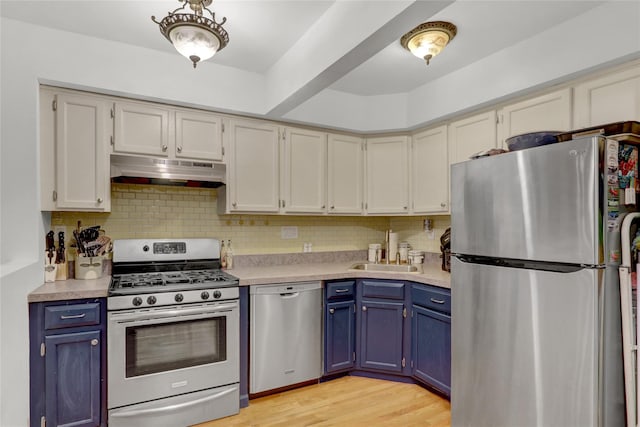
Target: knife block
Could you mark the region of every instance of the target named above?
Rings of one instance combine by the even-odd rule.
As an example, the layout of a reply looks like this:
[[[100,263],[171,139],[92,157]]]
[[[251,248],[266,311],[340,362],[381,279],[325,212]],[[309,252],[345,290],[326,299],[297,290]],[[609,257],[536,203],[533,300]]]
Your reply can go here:
[[[102,277],[103,263],[106,256],[102,255],[103,256],[88,257],[77,254],[75,261],[75,279],[84,280],[97,279]]]
[[[67,280],[68,278],[68,266],[67,261],[64,261],[66,262],[54,264],[56,265],[56,272],[55,279],[56,281]],[[67,259],[66,252],[65,254],[65,260]]]
[[[46,253],[45,251],[45,265],[44,270],[45,282],[53,282],[56,280],[57,268],[57,264],[53,263],[53,259],[49,260],[47,251]]]

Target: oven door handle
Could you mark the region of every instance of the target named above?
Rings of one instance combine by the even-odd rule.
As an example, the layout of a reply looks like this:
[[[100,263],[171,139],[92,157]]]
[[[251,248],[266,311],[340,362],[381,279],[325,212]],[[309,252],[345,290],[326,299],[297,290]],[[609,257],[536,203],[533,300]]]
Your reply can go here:
[[[117,322],[124,321],[132,321],[146,319],[157,319],[181,317],[199,315],[207,316],[230,311],[238,307],[237,303],[230,304],[218,305],[210,309],[197,308],[189,309],[169,310],[165,311],[161,310],[155,311],[117,313],[113,313],[112,320]]]
[[[231,388],[219,392],[215,394],[191,401],[157,408],[152,408],[120,412],[116,412],[109,415],[110,418],[121,418],[134,417],[144,415],[156,415],[169,412],[180,410],[216,399],[235,391],[235,388]]]

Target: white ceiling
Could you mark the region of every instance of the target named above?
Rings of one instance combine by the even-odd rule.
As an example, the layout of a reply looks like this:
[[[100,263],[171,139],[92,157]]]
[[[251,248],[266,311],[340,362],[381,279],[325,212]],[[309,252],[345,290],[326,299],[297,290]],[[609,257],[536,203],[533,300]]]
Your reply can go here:
[[[397,22],[386,29],[384,41],[380,42],[381,27],[378,22],[371,29],[366,26],[372,22],[365,16],[353,16],[352,25],[342,25],[316,42],[319,47],[324,39],[336,46],[342,33],[349,34],[355,29],[365,28],[369,38],[364,38],[359,54],[335,67],[330,77],[324,79],[325,87],[347,93],[366,96],[409,92],[447,74],[464,67],[484,57],[520,42],[599,5],[604,1],[581,0],[528,1],[520,0],[498,1],[470,0],[456,2],[424,0],[413,5],[411,20],[417,24],[428,20],[446,20],[458,26],[458,35],[446,49],[427,66],[399,46],[399,36],[412,28],[399,28]],[[228,18],[224,26],[230,36],[229,45],[208,61],[226,66],[267,75],[271,69],[334,5],[335,1],[297,0],[215,0],[210,7],[216,14],[217,19]],[[150,20],[153,14],[159,20],[182,3],[175,0],[110,0],[58,1],[0,0],[0,14],[4,17],[62,30],[178,54]],[[366,2],[368,7],[389,7],[389,24],[398,14],[398,2],[410,4],[415,2],[374,0]],[[360,0],[338,0],[338,2],[364,3]],[[531,52],[538,56],[544,52]],[[185,67],[190,65],[185,58]],[[336,57],[334,65],[340,62]]]

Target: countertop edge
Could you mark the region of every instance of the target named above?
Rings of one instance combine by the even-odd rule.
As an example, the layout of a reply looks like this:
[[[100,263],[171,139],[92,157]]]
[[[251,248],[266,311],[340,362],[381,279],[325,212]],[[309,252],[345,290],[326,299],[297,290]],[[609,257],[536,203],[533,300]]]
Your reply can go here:
[[[425,284],[443,288],[450,288],[449,273],[442,271],[439,264],[432,263],[424,265],[424,273],[410,273],[358,271],[349,270],[348,266],[353,263],[326,263],[285,265],[253,267],[244,267],[226,271],[230,274],[238,278],[240,287],[281,283],[311,281],[323,281],[345,279],[376,279],[399,280]],[[91,298],[102,298],[107,296],[111,276],[103,276],[102,278],[93,280],[70,280],[53,282],[44,284],[28,294],[28,303]]]

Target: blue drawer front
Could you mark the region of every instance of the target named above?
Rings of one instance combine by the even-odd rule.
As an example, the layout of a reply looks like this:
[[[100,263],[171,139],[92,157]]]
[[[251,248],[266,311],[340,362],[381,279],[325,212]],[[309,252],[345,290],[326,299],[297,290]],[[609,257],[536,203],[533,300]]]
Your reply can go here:
[[[62,328],[83,326],[100,325],[100,303],[87,303],[85,304],[49,306],[44,308],[45,316],[45,329],[49,330]]]
[[[362,297],[390,299],[404,300],[404,283],[402,282],[362,280]]]
[[[354,294],[355,286],[355,281],[341,281],[339,282],[333,282],[327,283],[326,288],[326,297],[328,300],[347,297],[353,298]]]
[[[412,289],[412,302],[413,304],[428,308],[441,312],[449,314],[451,313],[451,297],[449,289],[442,289],[424,285],[413,284]]]

